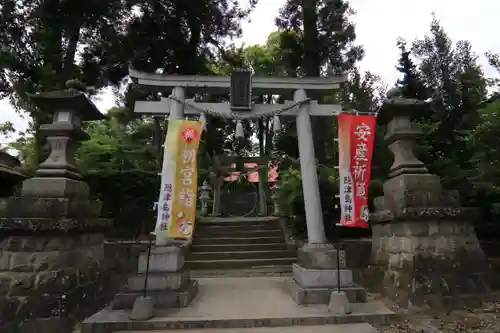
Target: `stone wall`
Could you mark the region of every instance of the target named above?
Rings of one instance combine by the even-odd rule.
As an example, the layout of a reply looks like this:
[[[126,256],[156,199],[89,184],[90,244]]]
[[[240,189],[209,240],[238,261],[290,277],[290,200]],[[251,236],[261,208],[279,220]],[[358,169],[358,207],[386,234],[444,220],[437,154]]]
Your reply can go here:
[[[107,304],[127,280],[128,276],[137,271],[139,254],[147,250],[148,242],[111,240],[104,242],[101,233],[68,237],[9,236],[0,240],[0,303],[0,332],[19,332],[15,326],[23,322],[24,326],[20,332],[34,333],[43,332],[70,332],[74,323],[94,313]],[[40,319],[32,320],[33,313],[38,315]]]
[[[0,300],[0,332],[27,332],[31,333],[46,332],[70,332],[75,321],[93,313],[106,303],[108,279],[104,257],[103,237],[100,233],[70,236],[9,236],[0,240],[0,291],[2,296]],[[23,329],[16,328],[23,322]]]
[[[419,221],[403,221],[395,223],[379,224],[372,225],[373,232],[372,265],[370,269],[370,278],[366,280],[369,289],[382,292],[403,306],[428,304],[434,307],[459,307],[463,306],[462,300],[470,305],[489,293],[491,287],[496,285],[494,276],[484,267],[490,267],[486,257],[475,234],[473,224],[457,221],[427,221],[423,223]]]
[[[374,291],[380,291],[376,281],[381,276],[373,276],[374,271],[371,267],[372,251],[372,238],[364,238],[360,239],[343,239],[339,248],[346,251],[347,265],[353,271],[354,279],[358,284],[365,286]],[[479,244],[488,258],[500,258],[500,242],[490,241],[481,241],[480,239]],[[392,236],[385,234],[380,242],[384,242],[384,247],[394,251],[398,247],[397,242],[400,242],[399,246],[404,252],[408,242],[405,235],[397,240],[392,240]],[[443,246],[446,241],[435,233],[434,238],[434,242],[440,244],[439,246]],[[446,226],[441,227],[446,229]]]

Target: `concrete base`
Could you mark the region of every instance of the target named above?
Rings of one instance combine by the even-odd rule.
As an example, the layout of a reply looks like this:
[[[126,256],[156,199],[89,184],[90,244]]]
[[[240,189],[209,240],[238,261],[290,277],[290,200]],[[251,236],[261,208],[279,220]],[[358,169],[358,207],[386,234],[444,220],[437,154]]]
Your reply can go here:
[[[196,295],[198,291],[198,282],[195,280],[190,280],[187,286],[184,290],[170,291],[151,291],[146,294],[153,299],[154,307],[158,309],[181,308],[187,307]],[[127,292],[118,293],[115,298],[112,304],[112,309],[116,310],[119,309],[132,309],[136,298],[142,294],[142,292]]]
[[[302,305],[317,304],[329,304],[332,292],[338,291],[337,287],[319,288],[305,288],[300,285],[292,278],[287,278],[286,283],[288,290],[296,304]],[[355,286],[349,287],[341,287],[341,291],[345,293],[350,303],[361,303],[366,302],[367,295],[365,289]]]
[[[147,290],[153,291],[174,290],[179,290],[184,289],[187,285],[189,281],[189,271],[185,270],[175,272],[153,273],[148,274],[147,286]],[[144,290],[144,286],[145,282],[146,274],[139,274],[129,278],[126,290],[133,292],[140,292]]]
[[[141,297],[137,297],[134,303],[130,317],[133,320],[147,320],[153,317],[153,311],[154,309],[153,300],[151,297],[147,297],[139,296]]]
[[[293,279],[288,279],[287,282],[288,289],[296,303],[301,305],[308,304],[329,304],[332,292],[337,292],[340,284],[341,291],[345,293],[350,302],[366,302],[366,290],[356,287],[353,282],[353,275],[351,270],[346,269],[345,251],[338,251],[335,247],[329,244],[307,244],[299,250],[299,263],[293,265]],[[338,254],[340,258],[336,258]]]
[[[151,252],[149,263],[149,272],[175,272],[180,270],[184,265],[184,254],[185,250],[182,246],[178,245],[167,245],[165,246],[156,246],[152,247]],[[148,255],[146,251],[139,256],[138,273],[145,273],[146,271]]]
[[[306,244],[298,250],[298,263],[303,267],[313,269],[336,269],[338,265],[337,264],[338,261],[340,262],[340,268],[346,268],[345,252],[341,250],[338,254],[340,259],[338,260],[337,255],[337,249],[331,244]]]
[[[353,275],[351,270],[343,269],[338,270],[336,269],[311,269],[305,268],[297,264],[293,264],[293,275],[296,282],[305,288],[327,288],[338,287],[338,278],[340,273],[340,287],[350,287],[354,285],[353,280]]]
[[[134,321],[129,318],[130,310],[113,310],[106,308],[87,319],[82,324],[82,333],[106,333],[122,331],[203,329],[209,333],[211,328],[216,332],[222,332],[224,328],[229,332],[240,332],[236,329],[243,328],[252,332],[251,327],[259,327],[258,332],[266,332],[265,327],[282,327],[277,332],[286,332],[284,326],[297,326],[302,329],[294,330],[298,332],[309,332],[313,325],[329,325],[351,323],[359,323],[386,324],[395,315],[383,303],[375,301],[363,303],[352,303],[352,313],[347,315],[337,315],[329,312],[326,305],[319,305],[301,306],[292,301],[283,284],[285,279],[277,277],[260,277],[250,278],[208,278],[199,280],[200,285],[199,296],[195,298],[189,307],[167,310],[155,309],[155,316],[153,320]],[[353,330],[357,333],[365,333],[364,330]],[[338,332],[334,329],[327,332]]]
[[[343,315],[348,314],[350,314],[352,311],[350,303],[347,297],[345,292],[341,292],[335,291],[336,292],[332,292],[328,306],[328,311],[333,314]]]
[[[139,256],[138,268],[139,274],[129,278],[127,286],[123,292],[117,294],[112,305],[112,309],[131,309],[134,305],[135,299],[144,292],[147,267],[149,270],[147,284],[147,296],[151,298],[155,308],[160,309],[178,308],[187,307],[191,301],[196,296],[198,289],[198,284],[196,280],[190,280],[188,270],[184,269],[184,259],[185,249],[182,245],[176,244],[170,244],[166,246],[154,246],[151,250],[148,268],[148,255],[146,251]]]

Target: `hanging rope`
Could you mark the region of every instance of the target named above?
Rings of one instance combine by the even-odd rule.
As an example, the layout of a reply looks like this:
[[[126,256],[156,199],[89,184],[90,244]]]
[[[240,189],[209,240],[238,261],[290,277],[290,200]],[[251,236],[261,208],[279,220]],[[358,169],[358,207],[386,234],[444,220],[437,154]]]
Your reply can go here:
[[[223,113],[210,110],[201,107],[195,104],[178,98],[172,95],[166,97],[177,102],[193,109],[203,114],[214,117],[222,118],[224,119],[241,120],[260,119],[271,118],[279,115],[294,108],[310,102],[312,100],[309,98],[305,99],[291,104],[279,109],[264,112],[240,113],[233,112],[231,113]]]

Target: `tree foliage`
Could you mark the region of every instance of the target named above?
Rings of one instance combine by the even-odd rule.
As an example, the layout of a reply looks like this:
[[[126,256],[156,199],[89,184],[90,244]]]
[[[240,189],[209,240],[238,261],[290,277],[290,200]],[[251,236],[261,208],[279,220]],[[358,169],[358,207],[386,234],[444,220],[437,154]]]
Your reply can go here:
[[[469,179],[470,171],[472,167],[470,162],[474,152],[467,145],[467,138],[469,133],[476,125],[478,121],[478,110],[487,97],[487,81],[469,42],[465,41],[458,41],[454,46],[439,21],[433,19],[430,30],[430,35],[414,42],[413,52],[420,63],[419,68],[423,82],[430,94],[432,114],[423,122],[426,135],[425,140],[428,148],[423,158],[432,172],[442,176],[444,185],[450,188],[459,189],[462,193],[466,203],[470,199],[469,195],[473,192],[473,187]]]
[[[118,87],[127,74],[129,64],[145,71],[190,74],[207,72],[207,61],[223,50],[224,39],[238,37],[241,33],[240,23],[257,1],[249,0],[249,9],[242,9],[238,0],[213,1],[209,0],[176,1],[168,0],[157,1],[145,0],[132,1],[118,0],[103,1],[97,0],[84,1],[76,0],[4,0],[0,7],[0,98],[8,96],[17,110],[27,111],[32,121],[31,125],[36,139],[39,125],[47,120],[48,115],[42,114],[31,105],[26,93],[63,89],[68,80],[77,79],[87,85],[97,88],[110,85]],[[133,105],[134,98],[142,95],[132,91],[128,106]],[[42,141],[36,145],[38,154],[41,149]]]
[[[362,59],[364,52],[362,47],[354,43],[356,38],[355,27],[350,18],[354,12],[347,1],[341,0],[326,1],[312,0],[288,0],[280,12],[275,22],[280,30],[288,32],[292,31],[298,33],[295,35],[290,33],[282,35],[282,42],[284,46],[291,46],[300,41],[301,47],[294,48],[296,55],[302,59],[301,67],[296,70],[304,75],[317,76],[321,73],[322,66],[328,64],[339,73],[350,70],[355,66],[356,62]]]
[[[364,54],[363,48],[355,43],[356,36],[355,27],[349,17],[354,13],[347,1],[341,0],[326,1],[312,0],[287,0],[285,4],[281,9],[276,21],[279,31],[283,32],[280,39],[281,48],[286,51],[287,64],[289,68],[288,72],[294,74],[291,76],[306,76],[335,75],[353,70],[357,61],[361,60]],[[315,152],[318,159],[321,163],[330,164],[334,162],[328,155],[334,146],[333,139],[334,124],[331,119],[313,119]],[[341,101],[337,98],[337,102]]]
[[[86,172],[102,172],[106,173],[120,171],[140,171],[153,172],[159,170],[160,166],[158,150],[153,146],[154,123],[150,120],[135,119],[127,123],[120,122],[116,116],[112,116],[107,120],[95,121],[88,124],[85,130],[90,134],[91,139],[82,143],[77,155],[80,169]],[[112,109],[107,113],[114,113]]]
[[[364,56],[363,46],[356,44],[355,26],[350,19],[354,12],[346,0],[287,0],[276,17],[276,29],[263,45],[234,46],[231,41],[241,36],[241,22],[247,18],[257,0],[157,0],[111,1],[43,0],[4,0],[0,7],[0,97],[9,97],[19,112],[27,112],[32,127],[7,148],[16,148],[28,170],[34,170],[40,159],[43,143],[36,140],[39,125],[49,118],[31,106],[26,94],[64,88],[68,80],[78,80],[88,87],[87,94],[93,96],[100,88],[112,86],[119,107],[108,110],[108,119],[87,124],[84,128],[92,137],[78,149],[77,161],[94,190],[93,196],[103,201],[107,210],[123,225],[129,225],[137,232],[147,227],[154,215],[151,204],[157,194],[160,150],[167,121],[145,117],[134,118],[132,112],[136,99],[159,100],[162,95],[145,91],[127,80],[129,66],[148,72],[175,74],[206,74],[228,75],[234,67],[249,66],[258,76],[331,76],[346,72],[350,75],[344,91],[319,98],[320,103],[340,103],[360,111],[376,111],[384,100],[386,83],[371,72],[361,73],[356,65]],[[430,99],[430,111],[415,117],[426,133],[418,146],[418,154],[432,172],[442,176],[445,187],[460,190],[466,204],[481,204],[489,207],[500,199],[499,178],[500,153],[495,150],[500,124],[499,81],[485,76],[468,41],[453,43],[438,20],[433,18],[428,35],[412,42],[398,39],[400,58],[397,65],[402,77],[396,84],[407,98]],[[235,122],[211,118],[200,148],[200,179],[206,179],[217,163],[215,156],[233,154],[248,155],[277,153],[287,157],[280,172],[281,200],[287,215],[294,216],[298,232],[304,229],[303,195],[297,162],[298,154],[297,135],[294,123],[282,123],[279,136],[275,138],[271,121],[245,122],[245,140],[238,141],[234,139]],[[337,176],[333,166],[337,163],[336,122],[323,119],[313,119],[314,136],[325,222],[337,218],[333,196],[337,190]],[[377,192],[393,160],[383,140],[383,129],[378,127],[375,148],[372,194]],[[276,104],[291,96],[255,96],[257,102]],[[229,96],[201,94],[194,97],[207,101],[227,101]],[[500,56],[488,52],[489,63],[500,72]],[[0,135],[11,135],[14,129],[11,123],[0,124]]]

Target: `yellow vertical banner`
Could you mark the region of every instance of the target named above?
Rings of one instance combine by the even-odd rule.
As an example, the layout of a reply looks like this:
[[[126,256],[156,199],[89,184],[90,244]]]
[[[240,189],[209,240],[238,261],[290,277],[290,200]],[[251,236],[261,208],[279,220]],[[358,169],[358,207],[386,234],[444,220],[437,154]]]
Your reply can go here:
[[[176,120],[178,126],[176,127],[175,140],[168,143],[175,145],[174,161],[175,170],[173,174],[172,198],[170,220],[168,224],[168,238],[191,238],[193,233],[196,214],[197,188],[197,153],[203,128],[203,124],[198,121]]]
[[[196,211],[197,189],[197,152],[203,128],[203,124],[197,121],[177,120],[170,120],[168,126],[168,132],[165,140],[161,179],[161,186],[158,203],[158,211],[155,232],[157,238],[191,238],[194,226]]]

